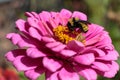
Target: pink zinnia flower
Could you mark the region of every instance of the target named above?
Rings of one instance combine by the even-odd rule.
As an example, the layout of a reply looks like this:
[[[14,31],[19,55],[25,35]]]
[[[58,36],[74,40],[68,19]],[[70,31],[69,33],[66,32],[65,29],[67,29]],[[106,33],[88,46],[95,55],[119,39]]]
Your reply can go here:
[[[81,20],[87,21],[87,16],[81,12],[75,11],[73,13],[65,9],[63,9],[59,12],[50,12],[44,11],[38,14],[34,12],[28,13],[30,12],[26,12],[27,20],[20,19],[16,21],[16,25],[20,33],[11,33],[7,35],[7,38],[11,40],[13,44],[17,45],[20,48],[11,51],[6,54],[6,58],[15,66],[18,71],[24,71],[25,75],[30,79],[32,80],[36,80],[42,73],[45,73],[46,80],[79,80],[81,76],[85,78],[87,80],[97,80],[97,75],[101,75],[105,77],[110,78],[114,77],[117,72],[119,69],[119,65],[114,61],[118,59],[118,55],[119,56],[117,52],[114,48],[112,44],[111,38],[109,36],[108,32],[105,31],[104,28],[98,25],[92,23],[88,25],[88,30],[86,33],[79,30],[70,31],[67,26],[68,20],[74,17],[74,18],[78,18]]]

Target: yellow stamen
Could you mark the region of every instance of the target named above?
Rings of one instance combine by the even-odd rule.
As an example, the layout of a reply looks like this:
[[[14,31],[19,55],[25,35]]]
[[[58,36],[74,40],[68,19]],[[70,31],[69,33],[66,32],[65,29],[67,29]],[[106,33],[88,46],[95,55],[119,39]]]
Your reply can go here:
[[[54,34],[60,41],[64,43],[68,43],[70,41],[75,39],[71,37],[67,34],[64,34],[69,32],[69,31],[67,27],[59,26],[53,29]]]
[[[54,34],[57,39],[63,43],[67,44],[69,41],[73,40],[77,40],[82,42],[85,43],[85,38],[81,35],[83,34],[76,31],[71,31],[73,32],[69,31],[68,27],[63,26],[59,25],[59,26],[53,29]],[[74,37],[70,35],[72,35],[76,36]]]

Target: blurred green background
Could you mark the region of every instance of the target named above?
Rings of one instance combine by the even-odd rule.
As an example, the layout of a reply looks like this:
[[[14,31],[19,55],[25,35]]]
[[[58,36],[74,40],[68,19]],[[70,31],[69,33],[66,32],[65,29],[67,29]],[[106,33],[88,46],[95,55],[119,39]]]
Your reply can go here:
[[[73,11],[78,10],[76,11],[81,11],[87,15],[88,15],[88,20],[93,23],[100,24],[98,25],[104,26],[104,27],[109,33],[112,39],[114,45],[117,51],[120,53],[120,0],[0,0],[0,64],[1,68],[5,69],[6,68],[11,68],[11,64],[7,62],[4,58],[4,54],[8,51],[14,48],[15,48],[6,38],[5,40],[5,35],[10,32],[16,32],[15,28],[15,21],[19,18],[25,18],[24,13],[24,12],[28,11],[29,12],[34,11],[38,13],[44,10],[49,11],[59,11],[63,8],[69,9],[69,10]],[[98,80],[120,80],[120,70],[117,75],[113,78],[111,79],[109,79],[99,76]],[[20,78],[20,80],[28,80],[23,76],[25,75],[21,72],[22,73],[18,73]],[[39,80],[44,80],[44,74],[38,79]],[[120,58],[117,62],[120,64]]]

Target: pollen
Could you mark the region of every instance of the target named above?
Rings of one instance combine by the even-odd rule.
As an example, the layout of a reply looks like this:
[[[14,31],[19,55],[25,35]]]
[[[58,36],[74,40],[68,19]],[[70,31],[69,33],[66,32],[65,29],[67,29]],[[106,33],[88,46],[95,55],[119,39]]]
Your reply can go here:
[[[75,39],[74,38],[70,37],[68,33],[69,33],[69,32],[68,28],[60,25],[60,26],[57,27],[53,29],[54,34],[57,39],[66,44],[70,41]]]
[[[69,31],[68,27],[62,26],[61,25],[57,26],[57,27],[53,29],[53,31],[55,38],[65,44],[66,44],[70,41],[75,40],[82,42],[83,42],[84,45],[85,41],[84,39],[85,39],[82,35],[81,33],[74,31],[70,32],[72,31]]]

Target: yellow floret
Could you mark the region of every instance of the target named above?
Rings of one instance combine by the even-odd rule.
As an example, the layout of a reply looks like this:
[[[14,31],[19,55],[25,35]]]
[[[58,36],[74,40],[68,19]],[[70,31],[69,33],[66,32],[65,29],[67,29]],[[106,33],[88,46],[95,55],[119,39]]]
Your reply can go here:
[[[59,25],[59,26],[53,29],[54,35],[57,39],[63,43],[67,44],[69,41],[73,40],[77,40],[82,42],[85,43],[85,41],[81,33],[79,33],[75,31],[70,32],[68,28],[64,26]],[[78,35],[76,37],[76,38],[70,36],[70,34]]]

